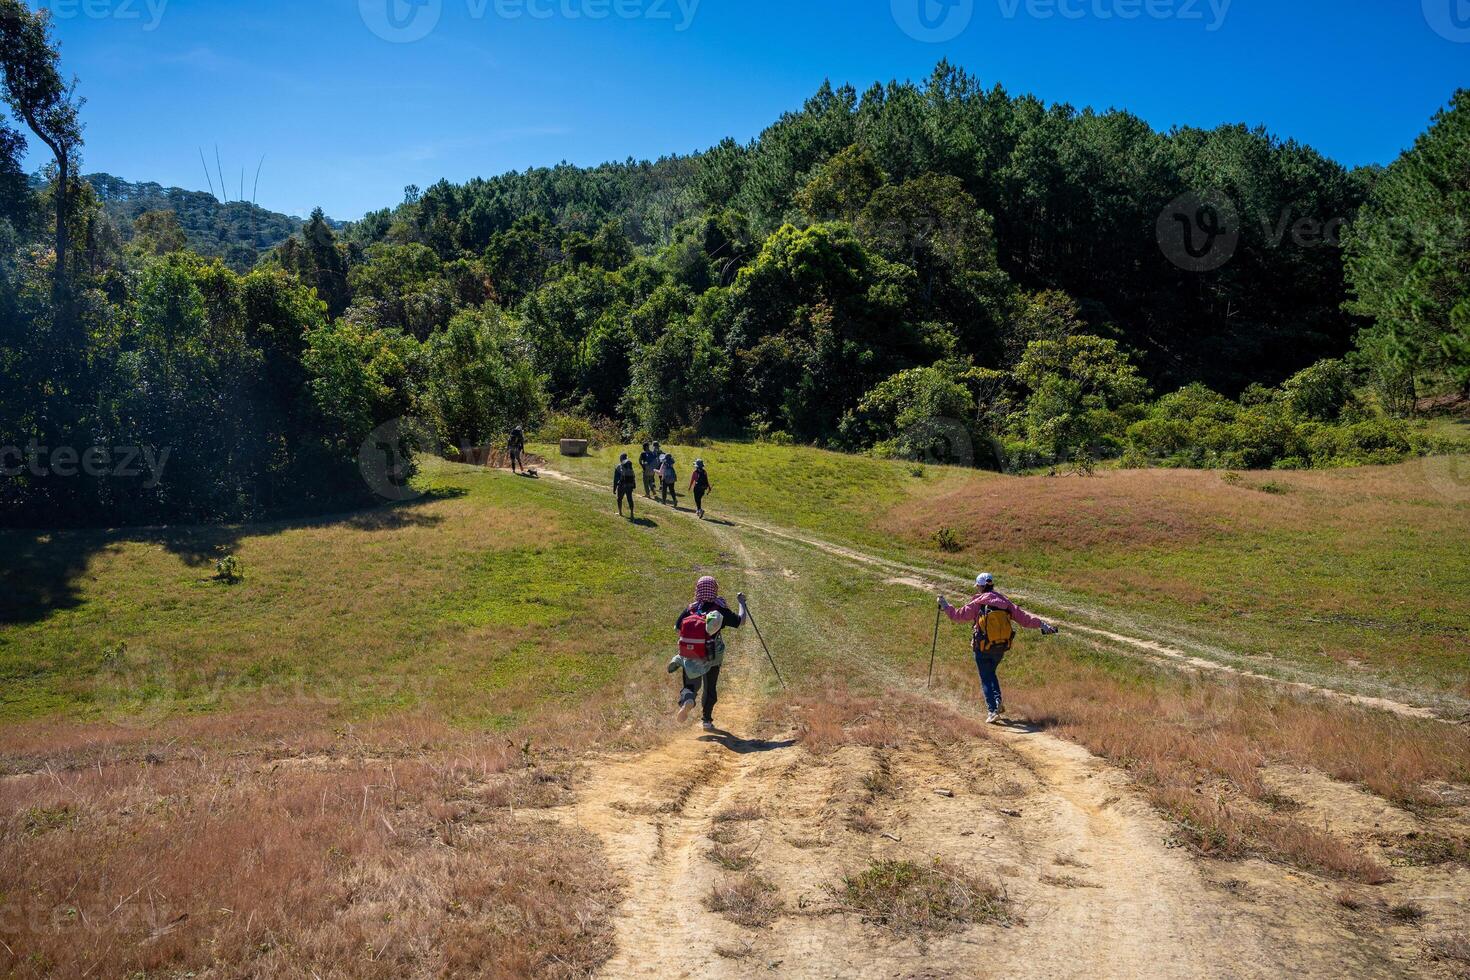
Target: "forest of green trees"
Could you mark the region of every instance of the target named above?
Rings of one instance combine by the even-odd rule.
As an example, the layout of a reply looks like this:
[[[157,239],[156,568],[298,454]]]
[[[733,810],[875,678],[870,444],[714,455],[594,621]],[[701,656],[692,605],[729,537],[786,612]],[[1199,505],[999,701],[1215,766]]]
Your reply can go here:
[[[153,182],[133,183],[102,172],[84,177],[95,192],[124,243],[129,243],[139,231],[157,237],[161,230],[156,223],[169,221],[169,214],[183,236],[181,245],[176,237],[166,244],[187,248],[201,255],[220,258],[233,270],[243,274],[254,268],[261,256],[301,229],[301,219],[274,212],[243,200],[220,201],[211,193],[161,186]]]
[[[1457,92],[1410,151],[1389,167],[1350,171],[1310,148],[1243,125],[1159,132],[1125,111],[1093,112],[1010,94],[944,62],[925,82],[822,89],[747,145],[728,140],[700,155],[583,168],[562,166],[407,191],[403,202],[337,229],[319,213],[247,269],[193,252],[176,212],[137,213],[123,236],[95,188],[77,177],[83,145],[71,89],[44,20],[15,0],[0,0],[0,47],[9,117],[0,122],[0,447],[17,447],[0,482],[0,524],[241,520],[360,504],[369,493],[355,462],[367,434],[399,416],[426,418],[446,447],[485,444],[512,424],[575,419],[637,433],[747,436],[887,454],[943,457],[958,426],[982,465],[1011,470],[1118,459],[1127,466],[1302,467],[1384,462],[1434,448],[1406,419],[1426,396],[1470,394],[1470,91]],[[105,471],[92,447],[169,449],[165,473]],[[19,165],[28,138],[55,158],[34,190]],[[68,446],[69,467],[37,465]]]

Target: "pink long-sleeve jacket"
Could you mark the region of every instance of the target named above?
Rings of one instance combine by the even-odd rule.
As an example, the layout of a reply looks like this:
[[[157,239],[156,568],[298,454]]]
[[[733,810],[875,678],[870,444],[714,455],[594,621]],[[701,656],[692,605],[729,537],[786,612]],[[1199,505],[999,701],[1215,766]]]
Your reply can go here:
[[[977,596],[971,600],[961,609],[947,604],[944,611],[953,622],[975,622],[980,618],[982,611],[986,607],[1005,610],[1010,613],[1016,624],[1025,628],[1039,629],[1044,625],[1041,619],[1025,611],[1000,593],[991,591]]]

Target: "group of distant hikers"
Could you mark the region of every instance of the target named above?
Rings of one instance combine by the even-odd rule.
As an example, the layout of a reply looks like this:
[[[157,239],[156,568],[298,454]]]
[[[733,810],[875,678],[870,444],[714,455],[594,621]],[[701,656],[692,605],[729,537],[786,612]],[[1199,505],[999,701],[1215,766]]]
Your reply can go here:
[[[717,579],[706,575],[697,581],[693,601],[680,612],[675,622],[679,649],[668,665],[668,673],[681,675],[676,719],[687,722],[697,706],[702,708],[703,729],[717,732],[712,714],[718,701],[718,682],[726,651],[723,630],[740,628],[750,617],[745,594],[739,593],[735,610],[721,597]],[[975,594],[961,607],[952,606],[944,595],[938,595],[938,610],[955,623],[972,623],[971,644],[991,725],[1001,723],[1007,713],[997,672],[1015,639],[1015,626],[1040,630],[1043,635],[1055,635],[1059,629],[1023,609],[996,589],[994,576],[983,572],[975,579]],[[638,460],[645,497],[678,506],[676,460],[656,442],[644,443]],[[628,519],[633,519],[638,475],[628,454],[622,453],[613,474],[613,487],[621,516],[626,502]],[[703,501],[711,486],[704,460],[696,460],[689,487],[694,496],[697,516],[704,519]],[[525,435],[520,427],[514,430],[507,446],[513,472],[524,472]],[[938,621],[936,617],[935,643],[938,637]]]
[[[656,442],[643,442],[637,465],[641,468],[644,497],[671,505],[677,510],[679,502],[678,479],[675,458]],[[616,498],[619,514],[631,520],[635,519],[634,498],[639,478],[628,453],[622,453],[613,473],[613,491]],[[704,498],[712,489],[704,460],[696,459],[689,486],[695,500],[695,512],[699,519],[704,519]],[[624,502],[628,509],[624,515]]]

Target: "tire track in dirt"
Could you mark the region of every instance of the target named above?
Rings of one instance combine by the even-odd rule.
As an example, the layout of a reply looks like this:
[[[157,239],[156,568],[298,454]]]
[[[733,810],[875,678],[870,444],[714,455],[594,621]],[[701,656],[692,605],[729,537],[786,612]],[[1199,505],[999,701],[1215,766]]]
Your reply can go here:
[[[597,762],[564,818],[599,835],[629,887],[615,918],[617,953],[601,972],[608,977],[742,977],[760,974],[800,977],[1127,976],[1186,977],[1400,975],[1400,968],[1366,941],[1325,921],[1305,890],[1260,909],[1211,884],[1189,852],[1170,846],[1168,824],[1132,791],[1126,776],[1076,745],[1044,733],[996,728],[990,738],[946,745],[904,734],[899,750],[845,746],[822,758],[782,741],[681,735],[648,752]],[[894,934],[845,909],[838,887],[843,879],[884,858],[930,862],[934,857],[1001,881],[1025,923],[1009,929],[984,924],[929,938]],[[715,884],[733,877],[706,859],[716,830],[752,853],[752,871],[773,883],[781,912],[766,926],[742,927],[703,907]],[[754,636],[743,636],[734,646],[718,719],[735,732],[749,732],[758,715],[754,680],[768,668]],[[882,659],[854,650],[853,669],[869,673],[889,688],[928,697],[915,682]],[[706,525],[749,576],[766,564],[742,537],[728,528]],[[767,596],[780,616],[804,628],[810,615],[790,595]],[[723,810],[758,804],[759,819],[734,825],[717,822]],[[857,799],[885,834],[853,830],[851,818]],[[974,708],[950,696],[948,706],[969,715]],[[880,764],[887,778],[872,780]]]

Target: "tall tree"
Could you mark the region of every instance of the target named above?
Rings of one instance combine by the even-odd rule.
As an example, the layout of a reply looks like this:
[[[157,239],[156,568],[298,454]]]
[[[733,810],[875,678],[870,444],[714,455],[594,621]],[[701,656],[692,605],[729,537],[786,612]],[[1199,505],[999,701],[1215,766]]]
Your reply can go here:
[[[43,9],[33,13],[19,0],[0,0],[0,65],[6,102],[53,154],[57,169],[55,242],[56,256],[52,287],[59,301],[68,292],[66,264],[69,246],[69,223],[72,198],[71,178],[80,161],[82,128],[77,115],[84,101],[75,96],[76,80],[67,83],[61,75],[59,48],[51,36],[49,11]]]
[[[1462,393],[1470,394],[1470,88],[1457,91],[1449,107],[1437,115],[1431,128],[1378,180],[1360,217],[1350,230],[1346,250],[1347,277],[1355,297],[1348,308],[1375,321],[1358,342],[1372,375],[1390,401],[1395,388],[1412,397],[1417,374],[1435,373],[1452,382]]]

